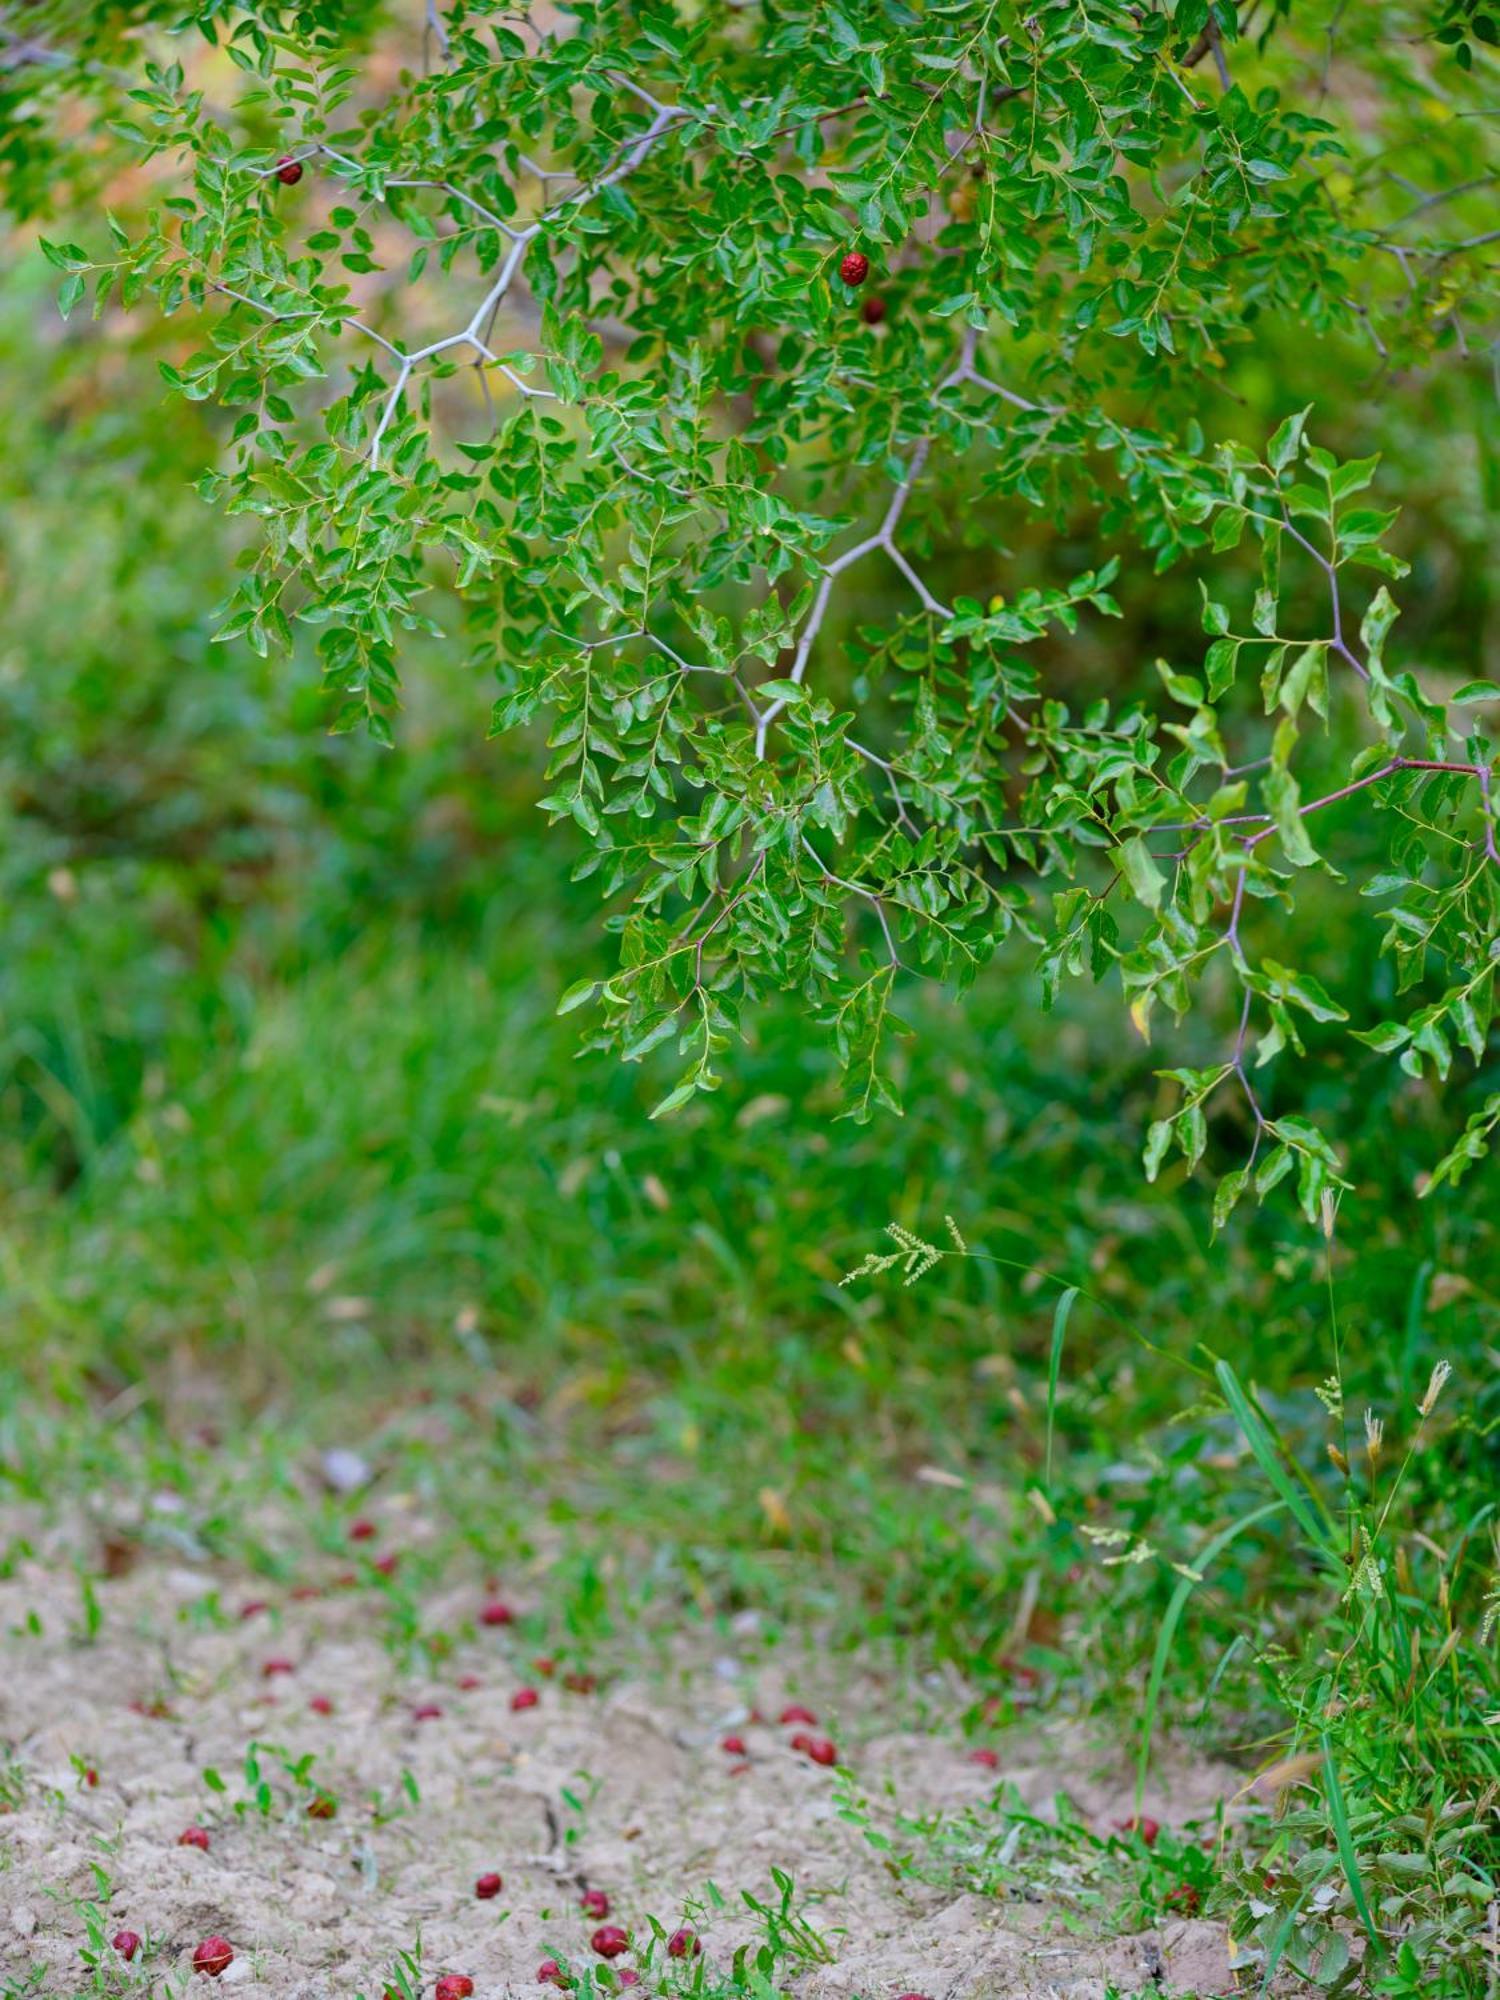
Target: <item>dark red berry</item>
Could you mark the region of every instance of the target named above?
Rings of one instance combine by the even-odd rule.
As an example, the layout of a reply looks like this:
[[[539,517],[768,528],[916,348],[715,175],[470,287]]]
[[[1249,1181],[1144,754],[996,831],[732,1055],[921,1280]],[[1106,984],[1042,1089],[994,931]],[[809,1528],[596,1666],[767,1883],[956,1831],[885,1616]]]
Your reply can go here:
[[[509,1625],[514,1622],[514,1613],[510,1606],[498,1599],[492,1599],[483,1605],[479,1615],[481,1624],[488,1627],[500,1627]]]
[[[877,295],[872,295],[864,300],[861,307],[861,319],[866,325],[875,326],[883,322],[886,315],[886,308],[883,300]]]
[[[743,1757],[748,1754],[743,1738],[737,1734],[729,1734],[722,1739],[720,1745],[721,1750],[727,1754],[738,1757]]]
[[[285,156],[278,164],[276,171],[276,177],[283,185],[294,186],[300,182],[303,177],[304,169],[301,162]]]
[[[580,1906],[583,1915],[596,1921],[601,1921],[609,1916],[610,1910],[609,1898],[603,1890],[594,1889],[585,1891],[581,1899]]]
[[[701,1955],[701,1942],[691,1929],[684,1927],[673,1932],[667,1941],[667,1950],[670,1957],[682,1959]]]
[[[598,1956],[610,1961],[630,1949],[629,1933],[619,1926],[606,1924],[595,1930],[590,1941],[591,1947]]]
[[[195,1972],[210,1977],[218,1978],[234,1961],[234,1953],[231,1944],[223,1937],[215,1935],[204,1940],[195,1949],[192,1962]]]
[[[844,283],[852,288],[856,288],[864,284],[869,275],[870,267],[868,256],[859,251],[850,251],[844,255],[839,266],[839,274]]]
[[[438,1978],[434,1990],[434,2000],[469,2000],[475,1991],[473,1979],[464,1974],[445,1974]]]
[[[209,1834],[203,1827],[196,1825],[191,1825],[180,1834],[176,1843],[180,1846],[191,1847],[208,1852],[211,1843]]]
[[[566,1990],[570,1983],[556,1960],[548,1959],[542,1962],[537,1971],[536,1978],[539,1983],[548,1984]]]
[[[133,1960],[141,1946],[142,1940],[138,1934],[128,1929],[121,1929],[114,1934],[111,1940],[112,1947],[126,1962]]]
[[[791,1748],[806,1756],[809,1760],[822,1766],[833,1766],[838,1762],[836,1745],[827,1737],[798,1734],[791,1739]]]
[[[490,1900],[499,1896],[503,1887],[503,1881],[500,1873],[491,1872],[480,1875],[475,1881],[474,1892],[478,1900]]]
[[[783,1709],[779,1718],[780,1723],[784,1725],[798,1724],[817,1725],[817,1716],[804,1706],[793,1704]]]
[[[513,1712],[519,1712],[536,1707],[539,1703],[539,1692],[533,1688],[526,1687],[516,1691],[511,1698],[510,1707]]]

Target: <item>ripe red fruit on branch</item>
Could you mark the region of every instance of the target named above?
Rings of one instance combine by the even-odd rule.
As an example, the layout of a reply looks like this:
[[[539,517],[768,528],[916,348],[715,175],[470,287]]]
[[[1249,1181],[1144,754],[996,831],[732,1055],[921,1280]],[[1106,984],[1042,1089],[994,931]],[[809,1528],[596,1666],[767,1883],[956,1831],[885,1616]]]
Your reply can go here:
[[[489,1872],[479,1876],[475,1881],[474,1892],[478,1900],[490,1900],[495,1898],[501,1893],[503,1882],[501,1875],[496,1872]]]
[[[839,275],[846,285],[856,288],[864,284],[869,274],[870,266],[868,257],[860,251],[850,251],[844,255],[839,266]]]
[[[480,1614],[480,1623],[489,1627],[499,1627],[508,1625],[514,1622],[514,1614],[510,1606],[498,1599],[491,1599],[483,1605]]]
[[[591,1947],[597,1955],[608,1960],[623,1954],[631,1947],[628,1933],[619,1926],[606,1924],[596,1929],[590,1940]]]
[[[539,1983],[548,1984],[566,1990],[570,1983],[556,1960],[547,1958],[538,1968],[536,1978]]]
[[[861,319],[867,325],[874,326],[882,323],[886,315],[885,302],[878,296],[870,296],[861,305]]]
[[[517,1690],[510,1700],[510,1707],[513,1712],[519,1712],[536,1707],[540,1699],[538,1691],[530,1687]]]
[[[133,1960],[140,1948],[142,1940],[138,1934],[128,1929],[121,1929],[114,1934],[111,1940],[112,1947],[126,1962]]]
[[[817,1725],[817,1716],[805,1707],[793,1704],[783,1709],[778,1720],[784,1725],[798,1724]]]
[[[191,1847],[206,1851],[210,1848],[210,1836],[204,1828],[195,1824],[190,1826],[179,1835],[177,1845]]]
[[[594,1889],[585,1891],[581,1899],[580,1908],[585,1916],[597,1921],[607,1918],[610,1912],[610,1904],[607,1894],[601,1890]]]
[[[434,1990],[434,2000],[469,2000],[475,1991],[473,1980],[466,1975],[456,1974],[446,1974],[438,1978]]]
[[[233,1963],[234,1953],[231,1944],[223,1937],[215,1935],[204,1940],[195,1949],[192,1962],[194,1971],[205,1976],[217,1978]]]
[[[303,177],[304,170],[300,161],[284,156],[278,163],[275,177],[284,185],[293,186],[299,183]]]
[[[691,1928],[683,1927],[673,1932],[666,1943],[669,1956],[680,1959],[701,1955],[701,1942]]]

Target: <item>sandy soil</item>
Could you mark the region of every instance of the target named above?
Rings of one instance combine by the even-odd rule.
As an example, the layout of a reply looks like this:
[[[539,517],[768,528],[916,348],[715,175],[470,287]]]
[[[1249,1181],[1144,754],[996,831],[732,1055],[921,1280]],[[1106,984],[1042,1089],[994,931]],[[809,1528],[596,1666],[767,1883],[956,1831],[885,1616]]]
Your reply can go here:
[[[215,1989],[190,1973],[193,1946],[215,1932],[230,1940],[237,1956],[219,1986],[295,2000],[382,1993],[397,1953],[421,1938],[425,1994],[442,1971],[472,1976],[477,2000],[517,1991],[541,1999],[535,1971],[545,1957],[592,1963],[578,1897],[585,1886],[607,1892],[614,1918],[644,1938],[652,1916],[671,1931],[692,1905],[709,1987],[739,1946],[765,1937],[741,1891],[774,1905],[773,1866],[795,1879],[798,1906],[826,1944],[827,1960],[782,1960],[775,1982],[809,2000],[1063,1996],[1232,1990],[1220,1927],[1183,1920],[1145,1937],[1071,1935],[1047,1899],[993,1898],[900,1877],[836,1807],[837,1775],[793,1752],[775,1718],[787,1699],[809,1702],[877,1811],[950,1809],[985,1798],[1006,1777],[1041,1811],[1061,1787],[1101,1822],[1130,1810],[1125,1766],[1063,1730],[999,1740],[1000,1773],[975,1767],[957,1725],[962,1690],[927,1687],[920,1731],[895,1722],[917,1711],[884,1681],[817,1658],[766,1665],[742,1620],[743,1647],[584,1694],[537,1675],[507,1631],[478,1629],[430,1679],[404,1672],[381,1642],[369,1593],[344,1589],[238,1616],[251,1589],[202,1565],[151,1557],[96,1585],[101,1624],[92,1644],[81,1634],[79,1581],[56,1562],[24,1561],[0,1587],[0,1753],[11,1752],[0,1834],[0,1993],[56,1996],[95,1991],[81,1957],[96,1862],[108,1870],[107,1931],[126,1926],[146,1936],[151,1952],[98,1990],[157,1994]],[[268,1816],[248,1803],[244,1753],[254,1740],[317,1759],[309,1775],[338,1798],[337,1817],[318,1821],[274,1755],[260,1759],[274,1793]],[[1162,1818],[1199,1816],[1233,1783],[1230,1774],[1199,1766],[1147,1807]],[[426,1608],[457,1631],[472,1629],[473,1589]],[[647,1967],[645,1992],[682,1982],[683,1967]],[[492,1869],[505,1877],[497,1900],[476,1900],[474,1879]],[[524,1682],[540,1689],[538,1706],[513,1714],[509,1699]],[[210,1832],[207,1853],[176,1844],[195,1821]],[[207,1591],[218,1590],[228,1620],[203,1619]],[[726,1731],[745,1736],[745,1760],[718,1747]],[[205,1766],[222,1773],[227,1793],[207,1788]]]

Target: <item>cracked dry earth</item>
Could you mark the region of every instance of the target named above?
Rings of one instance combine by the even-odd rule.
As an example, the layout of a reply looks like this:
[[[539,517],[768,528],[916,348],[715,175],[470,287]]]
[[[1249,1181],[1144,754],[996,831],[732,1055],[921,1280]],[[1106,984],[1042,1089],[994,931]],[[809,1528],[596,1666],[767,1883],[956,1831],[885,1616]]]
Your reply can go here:
[[[1047,1902],[964,1894],[899,1876],[837,1808],[838,1776],[788,1748],[789,1728],[748,1719],[797,1699],[815,1709],[875,1812],[952,1810],[988,1797],[998,1774],[975,1766],[957,1724],[964,1690],[934,1679],[914,1694],[867,1666],[755,1647],[747,1618],[712,1650],[581,1695],[534,1675],[511,1633],[475,1626],[475,1590],[438,1594],[424,1618],[461,1636],[450,1658],[428,1679],[403,1670],[380,1640],[381,1608],[366,1590],[338,1590],[238,1617],[247,1587],[211,1565],[150,1557],[96,1587],[100,1621],[92,1644],[79,1637],[79,1587],[60,1546],[48,1552],[39,1549],[0,1584],[0,1995],[211,1994],[217,1987],[190,1970],[194,1944],[214,1933],[231,1940],[236,1958],[217,1986],[286,2000],[381,1999],[399,1952],[421,1939],[423,1996],[446,1971],[469,1975],[477,2000],[548,1993],[535,1977],[543,1958],[590,1963],[582,1887],[606,1891],[613,1919],[646,1937],[653,1916],[670,1932],[690,1908],[705,1949],[697,1966],[646,1964],[642,1992],[715,1987],[739,1945],[765,1938],[741,1892],[775,1905],[772,1868],[786,1872],[827,1957],[779,1959],[773,1983],[808,2000],[891,2000],[910,1992],[941,2000],[1226,1992],[1232,1987],[1221,1929],[1188,1919],[1136,1938],[1076,1935]],[[1061,1787],[1100,1824],[1131,1809],[1124,1765],[1042,1725],[1000,1744],[1000,1773],[1041,1813]],[[311,1776],[338,1798],[337,1817],[315,1821],[274,1755],[261,1758],[275,1791],[269,1815],[246,1809],[245,1748],[255,1740],[316,1761]],[[138,1959],[95,1984],[82,1958],[96,1862],[108,1869],[105,1934],[127,1926],[147,1941]],[[1147,1810],[1182,1821],[1206,1813],[1233,1776],[1199,1765]],[[495,1901],[475,1899],[475,1878],[496,1869],[505,1881]],[[189,1611],[214,1590],[230,1615],[209,1622]],[[529,1679],[541,1692],[536,1707],[513,1714],[509,1699]],[[208,1852],[176,1844],[193,1821],[209,1830]],[[746,1759],[720,1749],[725,1732],[744,1735]],[[205,1786],[205,1766],[223,1774],[225,1794]],[[724,1908],[702,1907],[714,1883]],[[266,1678],[270,1658],[292,1666]]]

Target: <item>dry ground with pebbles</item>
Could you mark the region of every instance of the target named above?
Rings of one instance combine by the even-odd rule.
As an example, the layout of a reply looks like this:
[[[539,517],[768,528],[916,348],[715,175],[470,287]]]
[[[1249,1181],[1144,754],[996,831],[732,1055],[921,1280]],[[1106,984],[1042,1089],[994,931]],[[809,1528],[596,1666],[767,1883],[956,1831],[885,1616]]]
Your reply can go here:
[[[1220,1927],[1186,1919],[1144,1936],[1077,1935],[1046,1900],[961,1894],[899,1874],[837,1809],[838,1775],[789,1750],[787,1728],[746,1718],[795,1699],[811,1703],[867,1797],[909,1812],[957,1808],[990,1795],[997,1775],[975,1765],[958,1726],[963,1690],[926,1687],[920,1731],[890,1677],[818,1657],[767,1662],[714,1651],[580,1695],[534,1674],[508,1632],[474,1628],[474,1590],[425,1606],[429,1618],[466,1635],[435,1676],[405,1672],[384,1643],[366,1591],[338,1590],[238,1617],[247,1586],[204,1565],[151,1556],[96,1586],[100,1621],[92,1644],[80,1633],[78,1578],[39,1550],[0,1585],[0,1740],[11,1752],[0,1847],[0,1994],[212,1992],[189,1968],[194,1944],[217,1932],[237,1954],[220,1986],[290,2000],[381,1995],[397,1954],[421,1936],[424,1996],[442,1971],[472,1976],[476,1997],[543,1993],[535,1974],[544,1957],[590,1962],[581,1888],[606,1890],[614,1917],[644,1937],[653,1916],[670,1931],[695,1906],[708,1992],[740,1946],[764,1936],[741,1892],[775,1903],[771,1869],[786,1871],[828,1957],[780,1961],[774,1984],[811,2000],[1067,1996],[1231,1990]],[[1101,1823],[1130,1809],[1124,1765],[1066,1730],[998,1739],[1001,1773],[1040,1812],[1061,1787]],[[107,1926],[143,1933],[150,1952],[95,1987],[81,1957],[96,1863],[108,1871]],[[273,1754],[261,1758],[275,1791],[269,1815],[246,1807],[245,1752],[252,1741],[279,1746],[338,1798],[336,1818],[317,1821]],[[1207,1812],[1233,1776],[1201,1766],[1148,1808],[1179,1820]],[[644,1991],[682,1983],[683,1967],[646,1966]],[[488,1869],[505,1877],[498,1899],[477,1901],[472,1884]],[[232,1616],[208,1621],[190,1611],[214,1589]],[[525,1679],[540,1687],[538,1705],[513,1714],[509,1699]],[[209,1829],[208,1852],[176,1844],[190,1822]],[[744,1761],[719,1748],[734,1730],[747,1739]],[[221,1772],[228,1791],[211,1792],[203,1770]],[[270,1658],[290,1660],[293,1671],[264,1676]],[[724,1908],[702,1909],[713,1883]],[[148,1712],[168,1689],[168,1713]]]

